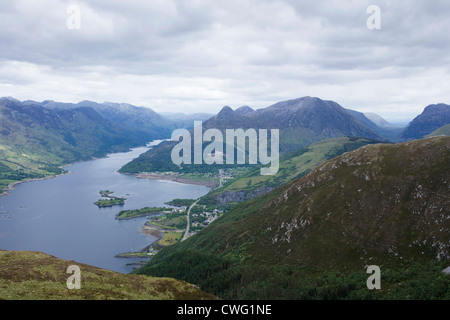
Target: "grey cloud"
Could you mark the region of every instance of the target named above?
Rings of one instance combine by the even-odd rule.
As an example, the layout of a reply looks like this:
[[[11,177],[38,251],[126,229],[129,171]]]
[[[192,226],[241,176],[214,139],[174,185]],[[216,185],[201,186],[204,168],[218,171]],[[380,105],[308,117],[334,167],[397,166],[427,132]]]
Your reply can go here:
[[[373,91],[386,100],[366,101],[366,106],[396,104],[400,108],[406,106],[408,98],[421,104],[432,97],[423,91],[419,97],[406,84],[429,87],[432,69],[439,83],[448,84],[450,32],[449,1],[400,1],[377,0],[373,3],[381,7],[382,30],[368,30],[366,26],[367,6],[373,2],[362,0],[317,1],[295,0],[231,0],[227,1],[199,0],[188,1],[182,0],[123,1],[113,0],[77,1],[81,11],[81,30],[66,29],[67,7],[73,1],[41,0],[19,0],[0,2],[0,83],[6,84],[1,89],[14,88],[15,92],[32,92],[33,96],[23,98],[64,100],[64,88],[72,88],[67,97],[73,99],[116,100],[162,108],[167,104],[174,106],[197,107],[206,112],[215,100],[218,105],[235,103],[262,107],[278,100],[294,98],[304,95],[315,95],[357,104],[373,98]],[[440,88],[432,94],[441,100],[450,99],[450,95]],[[28,64],[37,66],[26,73]],[[398,97],[392,87],[397,86]],[[30,74],[39,79],[32,81]]]

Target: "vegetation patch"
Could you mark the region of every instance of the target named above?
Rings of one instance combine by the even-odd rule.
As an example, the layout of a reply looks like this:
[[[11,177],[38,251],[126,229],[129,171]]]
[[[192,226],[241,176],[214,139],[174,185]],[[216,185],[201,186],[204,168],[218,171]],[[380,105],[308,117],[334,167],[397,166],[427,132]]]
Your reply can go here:
[[[173,208],[159,207],[146,207],[141,209],[125,210],[120,211],[116,216],[116,218],[120,220],[123,219],[130,219],[132,218],[145,216],[158,214],[162,214],[169,213],[173,211]]]

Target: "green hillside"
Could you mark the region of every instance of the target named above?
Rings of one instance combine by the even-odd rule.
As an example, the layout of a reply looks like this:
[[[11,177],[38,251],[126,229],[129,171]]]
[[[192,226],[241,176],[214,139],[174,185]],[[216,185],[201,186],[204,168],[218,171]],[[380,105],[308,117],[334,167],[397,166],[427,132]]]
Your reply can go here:
[[[450,299],[450,278],[440,271],[450,264],[449,244],[450,240],[450,200],[448,191],[450,160],[450,137],[437,137],[394,145],[382,144],[368,145],[330,160],[300,179],[291,182],[263,196],[239,204],[198,233],[185,241],[163,249],[145,266],[135,273],[157,276],[169,276],[199,285],[201,289],[224,298],[257,299]],[[369,265],[380,266],[382,274],[382,290],[368,290],[366,286],[367,275],[364,268]]]

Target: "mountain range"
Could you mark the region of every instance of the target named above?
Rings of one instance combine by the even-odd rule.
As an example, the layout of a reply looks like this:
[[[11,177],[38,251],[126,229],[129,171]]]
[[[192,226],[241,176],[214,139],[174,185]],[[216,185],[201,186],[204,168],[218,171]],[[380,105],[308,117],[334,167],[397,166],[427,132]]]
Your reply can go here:
[[[412,136],[421,138],[442,126],[450,121],[446,116],[450,109],[450,105],[438,104],[439,108],[427,107],[424,112],[415,119],[405,128],[398,128],[369,113],[369,117],[377,119],[378,125],[367,117],[364,113],[344,108],[335,102],[325,100],[315,97],[304,97],[280,102],[266,108],[254,110],[246,105],[235,110],[225,105],[218,114],[203,122],[202,127],[203,131],[212,128],[221,130],[241,128],[246,129],[280,129],[280,153],[285,154],[323,140],[341,137],[360,137],[380,141],[398,142],[412,140]],[[166,141],[123,167],[120,171],[128,173],[173,171],[178,172],[192,172],[196,170],[200,172],[217,171],[216,165],[185,165],[180,167],[171,163],[170,153],[177,142]]]

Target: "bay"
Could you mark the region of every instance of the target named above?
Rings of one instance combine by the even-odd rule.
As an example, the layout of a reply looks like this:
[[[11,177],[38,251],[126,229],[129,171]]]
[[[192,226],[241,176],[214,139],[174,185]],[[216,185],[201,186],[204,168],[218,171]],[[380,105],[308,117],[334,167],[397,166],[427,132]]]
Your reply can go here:
[[[125,153],[116,153],[100,159],[78,163],[65,167],[70,173],[52,179],[20,183],[8,195],[0,197],[0,249],[9,250],[25,250],[40,251],[62,259],[71,260],[127,274],[134,269],[127,264],[143,259],[125,258],[116,258],[117,254],[140,250],[157,240],[154,236],[142,234],[141,228],[145,222],[145,217],[121,221],[114,218],[120,210],[138,209],[148,206],[165,206],[164,202],[177,198],[198,198],[207,193],[209,188],[202,186],[177,183],[169,181],[150,180],[140,179],[130,175],[119,174],[117,170],[122,166],[146,151],[148,147],[139,147]],[[99,208],[93,203],[100,198],[99,190],[113,190],[116,197],[126,197],[125,205],[106,208]]]

